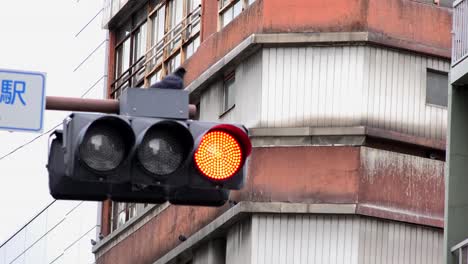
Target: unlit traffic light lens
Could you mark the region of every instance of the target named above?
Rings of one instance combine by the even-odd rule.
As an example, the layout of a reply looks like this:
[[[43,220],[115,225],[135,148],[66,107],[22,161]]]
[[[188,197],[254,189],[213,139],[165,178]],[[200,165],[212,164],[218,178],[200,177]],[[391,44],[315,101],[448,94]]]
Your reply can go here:
[[[143,167],[151,173],[159,175],[166,175],[174,172],[179,167],[183,160],[184,156],[184,147],[181,142],[173,133],[160,129],[155,128],[148,131],[145,135],[138,149],[138,157]]]
[[[237,172],[241,165],[242,161],[242,151],[238,141],[231,135],[223,131],[211,131],[204,135],[196,152],[195,153],[195,161],[198,168],[203,174],[212,179],[217,180],[224,180],[229,178]]]
[[[103,124],[98,124],[94,126],[91,126],[85,135],[82,143],[80,146],[80,156],[86,165],[95,170],[103,172],[112,170],[118,167],[124,158],[125,154],[125,145],[124,138],[115,130],[108,127]]]

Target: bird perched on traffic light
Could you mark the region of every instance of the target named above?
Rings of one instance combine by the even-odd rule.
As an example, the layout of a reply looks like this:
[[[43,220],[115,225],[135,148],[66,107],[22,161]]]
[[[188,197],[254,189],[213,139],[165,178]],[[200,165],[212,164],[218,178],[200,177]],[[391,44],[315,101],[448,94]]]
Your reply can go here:
[[[174,72],[168,75],[160,81],[155,83],[154,84],[150,86],[150,88],[154,88],[173,89],[183,89],[183,78],[186,72],[186,70],[182,67],[178,67]]]

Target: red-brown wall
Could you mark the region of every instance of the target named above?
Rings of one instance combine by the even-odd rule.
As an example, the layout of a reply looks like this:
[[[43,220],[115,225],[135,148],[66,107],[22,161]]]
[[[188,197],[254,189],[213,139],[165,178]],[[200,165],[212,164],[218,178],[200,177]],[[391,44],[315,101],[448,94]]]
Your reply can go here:
[[[207,5],[203,17],[203,41],[199,49],[185,64],[188,72],[185,78],[185,85],[189,84],[251,34],[258,33],[317,32],[354,32],[363,31],[373,33],[370,42],[376,44],[394,47],[449,58],[451,47],[451,27],[452,13],[449,9],[407,0],[333,0],[329,1],[315,0],[257,0],[229,24],[220,31],[216,31],[217,25],[217,1],[205,1]]]
[[[254,148],[249,164],[247,185],[240,191],[232,192],[230,199],[237,201],[310,203],[357,204],[359,214],[427,225],[442,227],[444,197],[443,162],[387,151],[357,147],[266,147],[264,148]],[[188,237],[229,209],[228,205],[218,208],[171,206],[158,215],[98,259],[98,263],[105,264],[136,263],[141,264],[153,262],[179,244],[178,236],[182,234]]]

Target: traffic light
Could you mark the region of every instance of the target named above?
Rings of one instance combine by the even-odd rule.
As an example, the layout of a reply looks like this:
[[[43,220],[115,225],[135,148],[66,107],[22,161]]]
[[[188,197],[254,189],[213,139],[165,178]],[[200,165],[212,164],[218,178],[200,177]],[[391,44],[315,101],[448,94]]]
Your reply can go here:
[[[175,90],[165,91],[161,89],[127,89],[124,93],[121,102],[121,115],[78,113],[73,113],[64,122],[63,132],[58,131],[50,147],[49,164],[48,163],[50,193],[57,199],[101,200],[109,198],[115,201],[132,202],[161,203],[167,200],[174,204],[219,206],[225,203],[229,197],[230,190],[238,190],[244,185],[246,176],[246,163],[251,151],[251,145],[246,128],[240,125],[189,120],[186,109],[180,109],[180,104],[174,107],[171,114],[170,105],[165,105],[164,111],[159,111],[155,108],[137,108],[137,103],[145,105],[151,103],[158,105],[165,97],[180,98],[188,103],[188,95],[185,91]]]
[[[76,180],[96,182],[121,183],[130,181],[130,165],[129,154],[135,144],[135,136],[129,122],[129,118],[124,116],[101,114],[96,114],[74,113],[64,121],[64,146],[65,150],[64,157],[66,175]]]
[[[154,118],[132,118],[132,127],[137,137],[136,144],[132,159],[131,173],[132,182],[137,184],[162,186],[179,185],[183,185],[183,182],[178,182],[173,178],[181,178],[184,170],[183,166],[189,156],[194,144],[193,138],[188,128],[187,123],[183,121]]]
[[[108,188],[107,184],[96,182],[89,182],[77,180],[70,177],[65,176],[65,164],[64,160],[65,148],[63,148],[63,131],[57,130],[50,136],[55,136],[50,145],[47,169],[49,173],[49,187],[51,195],[56,199],[75,200],[83,200],[100,201],[107,198]]]
[[[189,185],[198,188],[209,189],[216,188],[221,189],[238,190],[243,187],[245,180],[245,164],[251,151],[251,145],[250,140],[247,135],[247,131],[243,126],[230,124],[222,124],[210,122],[188,121],[191,133],[195,141],[195,145],[192,151],[189,167],[188,177]]]

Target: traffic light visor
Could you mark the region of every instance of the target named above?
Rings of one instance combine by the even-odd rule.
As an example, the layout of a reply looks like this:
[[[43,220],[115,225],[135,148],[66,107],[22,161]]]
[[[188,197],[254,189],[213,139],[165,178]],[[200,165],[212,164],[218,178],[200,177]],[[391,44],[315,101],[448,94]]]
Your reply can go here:
[[[197,149],[194,156],[196,165],[201,172],[210,179],[217,180],[224,180],[228,179],[236,173],[242,165],[244,159],[241,144],[234,136],[227,132],[222,130],[211,130],[203,136]]]

